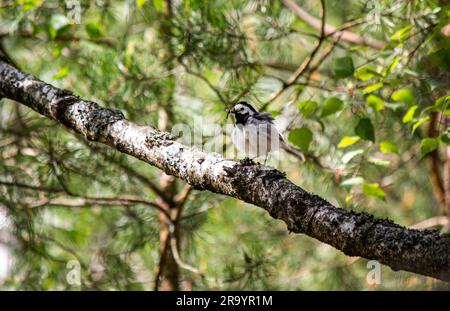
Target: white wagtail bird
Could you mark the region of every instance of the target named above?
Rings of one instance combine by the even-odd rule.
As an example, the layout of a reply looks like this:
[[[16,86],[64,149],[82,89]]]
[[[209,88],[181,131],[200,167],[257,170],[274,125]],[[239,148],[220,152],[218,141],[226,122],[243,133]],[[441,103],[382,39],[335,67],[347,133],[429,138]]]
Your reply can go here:
[[[273,123],[274,118],[267,113],[258,112],[257,110],[245,101],[240,101],[227,111],[234,114],[236,122],[231,136],[234,146],[247,157],[252,159],[264,156],[267,161],[267,156],[271,151],[275,151],[281,148],[298,158],[301,162],[305,161],[304,155],[298,150],[286,143],[276,127]]]

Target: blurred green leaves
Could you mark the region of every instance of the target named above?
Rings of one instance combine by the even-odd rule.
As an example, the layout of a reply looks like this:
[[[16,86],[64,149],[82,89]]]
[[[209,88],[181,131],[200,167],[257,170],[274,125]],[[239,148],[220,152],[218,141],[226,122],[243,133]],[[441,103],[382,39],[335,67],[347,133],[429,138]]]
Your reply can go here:
[[[62,79],[68,75],[69,74],[69,70],[68,66],[66,66],[62,67],[54,76],[53,74],[53,79],[58,80]]]
[[[373,94],[370,94],[366,99],[366,101],[369,107],[370,107],[376,111],[380,111],[384,109],[384,101],[379,97]]]
[[[383,200],[385,200],[385,193],[378,183],[364,183],[362,187],[363,193],[368,196],[377,198]]]
[[[69,19],[64,15],[60,14],[56,14],[51,16],[50,21],[48,25],[48,32],[49,36],[52,40],[68,31],[71,27],[71,25]]]
[[[412,25],[408,25],[396,31],[390,38],[393,41],[397,42],[401,42],[405,40],[409,35],[410,34],[413,27]]]
[[[288,140],[294,145],[300,148],[304,152],[308,151],[308,150],[313,138],[313,133],[308,128],[302,127],[303,128],[298,128],[294,129],[290,132],[288,136]]]
[[[308,101],[303,101],[298,104],[298,109],[301,111],[305,118],[307,118],[311,116],[317,109],[318,105],[316,101],[306,100]]]
[[[354,72],[354,76],[358,79],[365,81],[369,80],[376,76],[382,77],[381,76],[373,67],[369,65],[365,65],[365,66],[360,67]]]
[[[340,186],[344,188],[350,188],[356,185],[359,185],[363,183],[364,181],[365,180],[361,177],[354,177],[345,180],[341,182]]]
[[[345,57],[337,58],[334,62],[333,70],[336,78],[341,79],[346,78],[353,75],[354,71],[354,66],[352,58],[348,56]]]
[[[420,119],[416,122],[414,124],[412,128],[412,133],[413,135],[416,130],[418,128],[423,124],[429,121],[430,120],[430,116],[426,116]]]
[[[379,83],[376,83],[369,85],[364,88],[363,93],[367,94],[370,93],[375,92],[375,91],[380,89],[385,85],[381,82],[377,82]]]
[[[22,5],[22,10],[25,12],[35,9],[36,9],[43,4],[44,0],[17,0],[16,3]]]
[[[153,4],[158,12],[162,12],[163,11],[164,1],[165,0],[153,0]],[[142,1],[144,0],[139,0]]]
[[[415,105],[411,107],[410,107],[404,116],[402,120],[403,123],[408,123],[412,121],[413,121],[415,113],[419,106]]]
[[[422,139],[420,145],[420,149],[421,155],[422,157],[435,150],[436,150],[439,145],[440,140],[438,137],[435,137],[431,138],[426,138]]]
[[[401,102],[405,103],[409,105],[413,104],[414,100],[414,96],[412,91],[409,89],[399,89],[393,93],[391,97],[394,101]]]
[[[340,99],[335,97],[332,97],[327,99],[321,113],[321,118],[326,117],[335,113],[343,109],[344,108],[344,104]]]
[[[380,142],[380,151],[384,153],[393,153],[398,154],[399,152],[397,145],[391,141],[385,140],[387,141],[384,141]]]
[[[103,26],[97,23],[87,23],[85,26],[85,30],[90,39],[99,39],[103,37],[104,37],[105,33]]]
[[[375,134],[373,126],[371,120],[368,118],[364,118],[360,119],[356,127],[355,128],[355,134],[359,136],[361,139],[368,140],[374,142],[375,142]]]
[[[343,163],[346,164],[349,162],[356,156],[364,153],[364,150],[362,149],[358,149],[347,152],[343,155],[342,160]]]

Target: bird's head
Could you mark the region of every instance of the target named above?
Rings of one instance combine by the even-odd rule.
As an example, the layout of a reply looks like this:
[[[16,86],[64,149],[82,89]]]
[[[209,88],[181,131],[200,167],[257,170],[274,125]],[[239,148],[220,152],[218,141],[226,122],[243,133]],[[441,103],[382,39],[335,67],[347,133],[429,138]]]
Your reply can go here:
[[[257,113],[256,109],[251,106],[251,105],[244,101],[240,101],[233,106],[228,110],[228,113],[231,113],[235,115],[237,119],[243,118],[247,118],[247,117],[252,115],[257,114]]]

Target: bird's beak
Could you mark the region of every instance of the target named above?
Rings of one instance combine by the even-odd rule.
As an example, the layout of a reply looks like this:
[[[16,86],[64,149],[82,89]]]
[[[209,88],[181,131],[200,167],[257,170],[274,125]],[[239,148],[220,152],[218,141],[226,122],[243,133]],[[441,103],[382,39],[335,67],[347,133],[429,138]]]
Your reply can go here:
[[[235,113],[235,111],[234,107],[232,107],[227,109],[226,108],[227,114],[227,120],[228,118],[230,113]]]

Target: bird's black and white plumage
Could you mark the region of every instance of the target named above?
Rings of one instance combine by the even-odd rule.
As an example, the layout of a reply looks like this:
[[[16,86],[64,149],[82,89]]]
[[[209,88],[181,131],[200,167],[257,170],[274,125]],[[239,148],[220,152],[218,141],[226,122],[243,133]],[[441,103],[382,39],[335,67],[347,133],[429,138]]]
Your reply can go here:
[[[266,156],[269,152],[277,150],[281,148],[294,155],[304,162],[304,157],[301,152],[286,144],[273,122],[274,119],[267,113],[263,113],[259,112],[249,104],[247,102],[241,101],[233,106],[228,112],[235,114],[236,122],[231,136],[232,141],[236,148],[246,156],[252,158]]]

